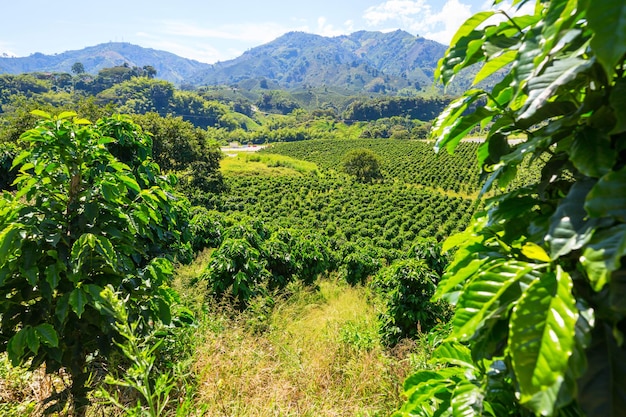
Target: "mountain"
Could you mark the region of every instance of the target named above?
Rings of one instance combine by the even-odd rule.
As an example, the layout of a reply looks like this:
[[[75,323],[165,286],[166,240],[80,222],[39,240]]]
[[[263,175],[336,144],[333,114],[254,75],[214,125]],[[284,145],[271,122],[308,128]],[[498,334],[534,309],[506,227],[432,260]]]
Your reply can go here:
[[[255,80],[262,87],[263,83],[289,89],[308,87],[341,87],[348,90],[378,92],[408,88],[416,89],[429,87],[432,83],[432,76],[438,60],[447,49],[444,45],[399,30],[387,33],[362,31],[336,37],[326,37],[300,32],[290,32],[271,42],[249,50],[237,58],[216,64],[195,74],[188,81],[195,85],[242,84],[250,87],[250,80]]]
[[[228,85],[247,91],[271,89],[287,89],[292,91],[331,90],[348,94],[359,93],[393,93],[403,90],[413,91],[430,88],[433,84],[433,74],[438,61],[446,51],[446,46],[401,30],[386,33],[365,31],[334,37],[328,37],[300,32],[290,32],[266,44],[250,49],[237,58],[212,65],[180,57],[171,53],[120,42],[110,42],[78,50],[52,55],[36,53],[28,57],[0,57],[0,73],[49,72],[71,72],[72,65],[77,62],[82,63],[86,72],[94,74],[103,68],[126,64],[139,67],[149,65],[157,69],[157,77],[178,84],[203,85]]]
[[[102,68],[111,67],[126,64],[139,67],[150,65],[156,69],[158,78],[175,83],[183,82],[197,72],[211,67],[211,65],[184,58],[168,52],[146,48],[123,42],[110,42],[78,50],[65,52],[53,55],[46,55],[38,52],[27,57],[0,57],[0,73],[6,73],[15,74],[29,72],[63,72],[70,73],[72,65],[77,62],[82,63],[86,72],[95,74]]]

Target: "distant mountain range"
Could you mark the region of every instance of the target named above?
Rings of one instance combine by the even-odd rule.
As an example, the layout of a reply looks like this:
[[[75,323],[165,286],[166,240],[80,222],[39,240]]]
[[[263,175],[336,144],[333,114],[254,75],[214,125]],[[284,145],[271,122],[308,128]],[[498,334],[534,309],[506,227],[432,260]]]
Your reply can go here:
[[[127,43],[110,42],[79,50],[50,55],[36,53],[27,57],[0,57],[0,73],[49,72],[71,72],[72,65],[77,62],[82,63],[86,72],[95,74],[102,68],[125,64],[141,67],[151,64],[157,71],[157,77],[177,84],[206,85],[228,85],[250,89],[278,88],[291,90],[324,87],[337,88],[347,91],[380,93],[395,92],[404,89],[417,90],[430,87],[437,62],[444,54],[446,46],[433,41],[400,30],[388,33],[361,31],[349,35],[326,37],[300,32],[290,32],[268,43],[249,50],[237,58],[212,65],[180,57],[168,52],[145,48]]]
[[[141,67],[150,65],[157,69],[157,77],[177,84],[183,82],[197,72],[211,67],[211,65],[180,57],[172,53],[146,48],[128,43],[118,42],[109,42],[78,50],[65,52],[53,55],[46,55],[38,52],[27,57],[0,57],[0,73],[16,74],[30,72],[61,72],[70,73],[73,64],[77,62],[82,63],[86,72],[96,74],[100,69],[126,64]]]

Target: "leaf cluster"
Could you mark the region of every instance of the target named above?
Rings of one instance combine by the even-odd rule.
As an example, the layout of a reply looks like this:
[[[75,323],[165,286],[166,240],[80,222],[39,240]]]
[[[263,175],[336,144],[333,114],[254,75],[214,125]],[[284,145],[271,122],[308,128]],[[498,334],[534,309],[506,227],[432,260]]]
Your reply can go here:
[[[626,131],[623,100],[626,6],[623,1],[536,1],[534,14],[526,16],[501,15],[505,18],[491,23],[496,12],[486,11],[473,16],[459,29],[436,74],[446,84],[460,71],[476,63],[484,63],[474,83],[504,68],[507,75],[488,92],[477,87],[451,103],[432,126],[438,149],[454,150],[468,131],[481,124],[490,132],[476,154],[486,180],[484,191],[497,187],[507,191],[487,201],[485,211],[477,214],[468,230],[446,242],[445,248],[458,247],[456,256],[434,295],[457,304],[449,344],[442,348],[440,357],[451,366],[431,375],[421,374],[406,384],[409,399],[399,415],[500,415],[507,408],[511,414],[619,416],[626,402],[623,379],[625,312],[619,300],[623,299],[624,220],[624,142]],[[509,188],[528,154],[532,163],[541,166],[541,177],[523,187]],[[506,140],[515,134],[526,137],[517,145]],[[477,100],[486,100],[486,105],[467,111]],[[493,385],[492,376],[501,375],[500,384]]]

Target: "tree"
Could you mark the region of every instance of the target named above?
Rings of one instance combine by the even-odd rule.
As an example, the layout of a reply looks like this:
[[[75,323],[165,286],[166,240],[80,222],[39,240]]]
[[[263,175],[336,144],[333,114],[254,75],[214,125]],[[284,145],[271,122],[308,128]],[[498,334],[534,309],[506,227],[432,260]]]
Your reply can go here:
[[[173,193],[171,179],[160,175],[159,168],[150,158],[150,139],[127,118],[120,116],[101,119],[94,125],[67,112],[55,117],[40,111],[34,113],[42,119],[35,128],[24,133],[21,138],[28,146],[12,163],[19,169],[16,194],[4,192],[0,200],[0,298],[0,351],[6,351],[13,365],[29,363],[31,369],[45,364],[47,373],[65,368],[71,377],[71,385],[57,397],[56,411],[60,411],[70,396],[75,415],[83,415],[87,399],[90,362],[106,362],[109,354],[120,341],[115,328],[113,314],[101,294],[105,288],[112,288],[124,302],[138,329],[148,331],[155,321],[170,322],[170,305],[176,294],[167,286],[173,270],[171,262],[182,247],[187,209],[187,202]],[[124,156],[124,163],[115,157],[112,150]]]
[[[355,176],[358,182],[369,183],[377,179],[381,179],[382,175],[380,169],[379,157],[372,151],[365,149],[354,149],[346,154],[343,160],[342,165],[343,171],[349,175]]]
[[[85,73],[85,69],[83,64],[80,62],[76,62],[72,65],[71,69],[72,73],[76,74],[77,75]]]
[[[154,67],[150,65],[147,65],[143,67],[144,72],[148,78],[153,78],[157,75],[157,71]]]
[[[626,1],[538,0],[533,15],[512,17],[501,12],[502,20],[491,23],[497,12],[485,11],[474,15],[459,29],[437,71],[437,77],[448,84],[459,71],[476,63],[483,63],[474,80],[474,85],[503,68],[506,76],[489,91],[473,88],[451,103],[432,126],[438,148],[452,152],[464,135],[477,125],[489,126],[489,132],[477,155],[487,181],[484,192],[496,187],[501,191],[485,202],[485,210],[476,215],[467,231],[446,241],[445,248],[458,247],[455,257],[435,295],[456,304],[450,337],[434,354],[435,361],[449,365],[436,373],[421,372],[408,379],[405,387],[410,398],[397,415],[564,415],[619,416],[626,410],[626,307],[626,265],[623,261],[626,254],[626,75],[625,69],[626,37]],[[523,162],[541,166],[541,178],[522,187],[511,186]],[[516,145],[508,141],[508,137],[523,135],[525,139]],[[482,99],[485,105],[470,109]],[[519,7],[530,1],[514,1]]]

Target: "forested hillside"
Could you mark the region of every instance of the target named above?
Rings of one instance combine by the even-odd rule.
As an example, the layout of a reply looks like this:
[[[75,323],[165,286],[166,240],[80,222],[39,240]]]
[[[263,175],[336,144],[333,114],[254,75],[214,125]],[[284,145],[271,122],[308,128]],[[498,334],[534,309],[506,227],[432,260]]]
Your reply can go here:
[[[37,53],[27,57],[0,57],[0,74],[17,74],[31,72],[56,73],[67,73],[78,69],[93,76],[105,68],[120,66],[155,68],[158,78],[180,85],[196,87],[222,85],[248,90],[287,89],[295,91],[319,90],[323,92],[329,89],[341,94],[363,92],[370,94],[412,94],[437,90],[433,82],[433,76],[437,62],[444,54],[445,46],[433,41],[398,30],[388,33],[362,31],[336,37],[327,37],[300,32],[288,33],[268,43],[251,49],[235,59],[210,65],[179,57],[173,54],[126,43],[110,42],[74,51],[68,51],[53,55]],[[457,83],[447,89],[456,95],[469,85],[469,78],[462,75]]]

